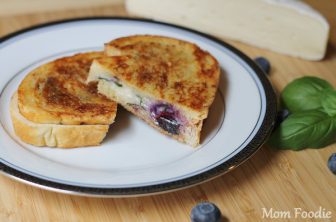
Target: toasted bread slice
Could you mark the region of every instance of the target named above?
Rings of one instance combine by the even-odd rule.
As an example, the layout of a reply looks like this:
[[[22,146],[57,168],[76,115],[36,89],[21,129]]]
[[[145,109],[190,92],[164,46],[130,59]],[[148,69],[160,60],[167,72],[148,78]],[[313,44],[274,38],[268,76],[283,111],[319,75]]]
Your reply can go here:
[[[37,68],[28,74],[21,83],[18,89],[18,104],[20,112],[26,119],[36,123],[61,124],[69,125],[90,124],[99,124],[107,125],[113,122],[116,114],[117,104],[97,92],[95,83],[87,85],[86,80],[90,66],[93,60],[103,57],[103,52],[92,52],[90,53],[84,53],[59,59],[41,66]]]
[[[16,92],[11,99],[10,107],[10,111],[11,117],[16,135],[23,141],[30,144],[37,146],[46,146],[53,147],[70,148],[86,146],[90,146],[99,145],[105,136],[108,130],[109,125],[70,125],[50,124],[46,124],[36,123],[29,120],[22,116],[19,110],[18,105],[18,97]]]
[[[220,74],[218,63],[215,58],[194,44],[184,41],[166,37],[145,35],[143,36],[133,36],[117,39],[105,45],[105,52],[109,57],[95,59],[92,64],[88,78],[88,82],[98,80],[98,91],[121,104],[127,109],[160,131],[182,142],[195,146],[199,145],[201,127],[203,120],[207,117],[209,108],[213,101],[216,93]]]
[[[176,105],[180,107],[199,119],[203,119],[207,117],[209,107],[212,103],[216,93],[219,80],[220,70],[217,60],[207,52],[201,49],[195,44],[172,38],[160,36],[146,35],[135,35],[114,40],[109,43],[105,44],[105,52],[107,56],[129,55],[134,58],[133,62],[126,62],[122,59],[115,61],[119,71],[113,75],[122,81],[126,81],[128,85],[143,93]],[[110,61],[102,59],[101,63],[107,62],[101,65],[108,66]]]

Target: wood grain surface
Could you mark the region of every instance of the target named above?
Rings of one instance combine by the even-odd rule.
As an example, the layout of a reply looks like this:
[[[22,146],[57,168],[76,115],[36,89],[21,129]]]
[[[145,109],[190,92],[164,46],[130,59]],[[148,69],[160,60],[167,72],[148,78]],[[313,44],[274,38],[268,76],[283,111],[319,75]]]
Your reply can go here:
[[[263,208],[285,211],[292,211],[296,208],[301,208],[306,211],[318,211],[320,206],[331,213],[333,218],[325,220],[296,218],[288,219],[279,219],[275,221],[336,221],[336,176],[331,173],[327,167],[327,161],[330,155],[336,151],[336,145],[332,145],[323,149],[316,150],[310,149],[298,152],[288,151],[277,151],[264,146],[250,159],[232,172],[200,185],[190,188],[175,192],[153,196],[132,198],[108,199],[92,198],[73,196],[50,192],[26,185],[0,175],[0,222],[21,221],[118,221],[126,222],[141,221],[156,222],[160,221],[179,222],[188,221],[191,208],[200,201],[211,201],[218,206],[225,217],[223,221],[270,221],[270,218],[262,218]],[[314,75],[329,80],[336,88],[336,2],[332,0],[316,1],[308,1],[326,16],[332,26],[331,37],[326,58],[318,63],[289,57],[225,39],[230,43],[252,57],[259,56],[266,56],[271,62],[273,67],[270,78],[276,90],[280,92],[286,84],[298,77],[306,75]],[[32,25],[60,19],[88,16],[102,16],[127,15],[123,6],[111,4],[111,6],[97,7],[30,14],[5,16],[0,17],[0,36]]]
[[[124,0],[70,0],[72,1],[66,0],[56,0],[58,1],[52,0],[0,0],[0,16],[7,15],[14,15],[31,13],[51,11],[72,9],[96,7],[99,6],[108,6],[122,4]]]

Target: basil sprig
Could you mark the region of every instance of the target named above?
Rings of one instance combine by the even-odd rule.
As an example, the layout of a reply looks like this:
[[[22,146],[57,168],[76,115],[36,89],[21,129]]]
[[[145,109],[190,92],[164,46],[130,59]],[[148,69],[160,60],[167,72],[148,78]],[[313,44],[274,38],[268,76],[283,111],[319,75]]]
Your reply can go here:
[[[284,106],[292,113],[320,108],[322,107],[321,103],[322,103],[325,90],[333,89],[333,87],[326,81],[316,77],[309,76],[297,79],[287,85],[283,91],[281,97]]]
[[[271,146],[282,149],[301,150],[307,148],[322,148],[335,142],[336,138],[336,92],[328,82],[317,77],[307,76],[295,80],[286,86],[281,95],[282,105],[289,110],[291,114],[279,126],[273,133],[270,138],[269,143]]]

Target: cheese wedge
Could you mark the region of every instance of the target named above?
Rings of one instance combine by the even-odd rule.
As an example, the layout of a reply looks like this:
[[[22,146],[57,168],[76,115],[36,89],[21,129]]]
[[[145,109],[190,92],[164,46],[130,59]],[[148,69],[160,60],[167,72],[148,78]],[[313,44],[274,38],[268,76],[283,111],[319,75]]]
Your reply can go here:
[[[323,58],[325,54],[329,33],[329,25],[325,18],[318,12],[305,3],[298,0],[200,0],[196,1],[192,0],[126,0],[127,10],[132,14],[138,15],[189,27],[221,37],[229,38],[281,53],[309,60],[319,60]]]

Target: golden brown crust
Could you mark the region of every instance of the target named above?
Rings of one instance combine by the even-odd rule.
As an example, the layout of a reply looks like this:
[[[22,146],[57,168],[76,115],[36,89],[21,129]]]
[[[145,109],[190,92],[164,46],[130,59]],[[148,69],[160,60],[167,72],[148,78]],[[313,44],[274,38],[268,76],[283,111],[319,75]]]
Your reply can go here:
[[[87,124],[109,124],[114,121],[117,107],[116,103],[97,93],[95,83],[85,84],[91,63],[95,59],[103,57],[102,52],[93,52],[91,53],[85,53],[59,59],[41,66],[29,73],[21,83],[18,90],[19,98],[19,105],[20,111],[24,117],[34,122],[39,123],[70,124],[70,125]]]
[[[130,86],[143,93],[182,107],[189,111],[198,113],[201,119],[206,118],[209,107],[212,103],[216,93],[220,74],[220,69],[217,60],[207,52],[202,50],[196,45],[188,42],[167,37],[147,35],[138,35],[116,39],[105,45],[105,51],[108,56],[114,56],[110,58],[100,58],[95,61],[112,71],[113,75],[125,82]]]
[[[11,100],[10,109],[11,116],[15,132],[18,137],[23,141],[30,144],[37,146],[46,146],[53,147],[70,148],[88,146],[92,146],[99,145],[105,136],[108,130],[109,126],[107,125],[69,125],[47,124],[41,124],[32,122],[23,117],[20,112],[18,108],[18,99],[17,94],[14,94]]]

